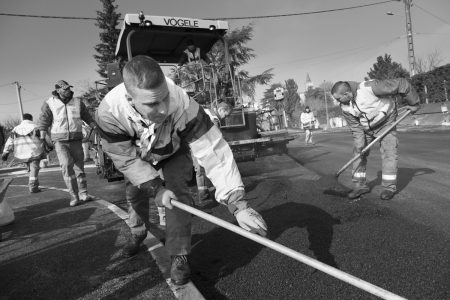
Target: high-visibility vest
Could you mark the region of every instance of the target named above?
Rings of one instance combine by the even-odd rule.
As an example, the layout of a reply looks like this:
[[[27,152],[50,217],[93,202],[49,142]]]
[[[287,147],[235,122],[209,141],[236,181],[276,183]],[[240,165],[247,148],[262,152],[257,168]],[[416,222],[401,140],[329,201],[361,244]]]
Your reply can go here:
[[[54,141],[60,140],[64,141],[73,140],[78,140],[82,139],[82,130],[81,107],[81,103],[80,99],[72,98],[68,103],[64,104],[61,100],[56,97],[52,97],[47,100],[47,103],[53,115],[53,121],[51,129],[51,136]]]
[[[194,53],[193,53],[187,49],[183,52],[187,55],[188,59],[188,62],[196,61],[200,60],[200,48],[197,47]]]
[[[37,129],[35,124],[28,120],[24,120],[21,124],[17,126],[12,130],[11,134],[13,149],[8,149],[14,151],[14,156],[17,162],[27,162],[42,159],[45,154],[44,142],[40,138],[37,133]]]

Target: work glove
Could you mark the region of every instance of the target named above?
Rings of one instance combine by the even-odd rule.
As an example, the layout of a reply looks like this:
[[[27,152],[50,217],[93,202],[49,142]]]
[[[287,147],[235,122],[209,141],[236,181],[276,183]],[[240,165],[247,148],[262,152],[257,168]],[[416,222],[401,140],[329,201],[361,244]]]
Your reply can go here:
[[[171,191],[167,189],[163,188],[161,188],[157,193],[155,197],[155,204],[159,207],[163,207],[163,206],[167,208],[172,209],[173,207],[171,203],[171,200],[177,200],[177,198],[175,194]]]
[[[421,105],[409,105],[404,107],[412,113],[410,114],[414,114],[419,110],[420,106]]]
[[[239,226],[248,231],[258,234],[262,236],[266,236],[267,232],[267,226],[261,215],[253,209],[248,206],[246,209],[238,211],[235,214],[236,219],[238,222]]]
[[[1,155],[2,161],[7,161],[9,154],[9,152],[6,152],[2,153],[2,157]]]

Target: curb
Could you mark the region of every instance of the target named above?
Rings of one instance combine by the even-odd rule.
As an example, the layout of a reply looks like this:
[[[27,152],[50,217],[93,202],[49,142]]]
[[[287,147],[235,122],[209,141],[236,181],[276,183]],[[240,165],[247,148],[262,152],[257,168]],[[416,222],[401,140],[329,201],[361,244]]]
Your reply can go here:
[[[157,238],[148,231],[147,232],[147,236],[143,243],[144,244],[159,268],[167,284],[177,299],[188,300],[206,300],[198,290],[191,280],[187,284],[180,286],[175,285],[171,282],[170,275],[170,266],[171,262],[170,257],[163,245]],[[108,209],[121,219],[129,226],[128,217],[128,213],[116,205],[109,202],[99,197],[89,194],[94,200],[90,202],[96,206],[106,208]],[[50,186],[39,186],[45,189],[62,191],[68,193],[68,189],[52,187]],[[15,185],[13,186],[28,187],[27,185]]]

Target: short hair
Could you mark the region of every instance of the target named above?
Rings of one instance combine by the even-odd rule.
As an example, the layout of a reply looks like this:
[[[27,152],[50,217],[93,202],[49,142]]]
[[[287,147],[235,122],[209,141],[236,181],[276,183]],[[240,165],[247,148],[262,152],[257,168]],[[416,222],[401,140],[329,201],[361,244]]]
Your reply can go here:
[[[27,120],[32,121],[33,119],[32,115],[28,113],[24,113],[22,117],[23,117],[23,120]]]
[[[186,43],[188,46],[191,45],[195,45],[194,41],[192,40],[194,39],[188,39],[187,38]]]
[[[153,89],[159,87],[165,80],[165,76],[161,68],[157,62],[152,58],[148,56],[142,55],[137,55],[125,64],[123,71],[123,78],[125,86],[128,92],[132,94],[136,87],[142,89]]]
[[[310,109],[309,106],[306,106],[305,109]]]
[[[346,91],[351,91],[351,87],[349,83],[345,81],[337,81],[333,86],[331,90],[331,95],[335,94],[341,87],[345,87],[346,89]]]

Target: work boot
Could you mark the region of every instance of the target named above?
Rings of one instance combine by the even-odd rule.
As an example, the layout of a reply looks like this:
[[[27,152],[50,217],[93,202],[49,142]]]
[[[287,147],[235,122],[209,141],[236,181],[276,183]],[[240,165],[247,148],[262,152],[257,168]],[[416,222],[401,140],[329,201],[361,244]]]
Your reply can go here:
[[[387,189],[386,189],[382,191],[380,195],[381,200],[391,200],[393,197],[395,193],[394,191]]]
[[[86,202],[93,201],[93,198],[90,196],[86,194],[84,196],[83,194],[80,198],[80,199],[82,202]]]
[[[172,260],[171,269],[171,278],[172,282],[176,285],[183,285],[190,281],[190,269],[188,261],[188,256],[186,255],[174,255],[176,256],[171,256]]]
[[[352,200],[353,199],[359,198],[362,195],[370,192],[370,188],[367,186],[359,186],[361,187],[357,187],[348,193],[347,197]]]
[[[80,200],[76,198],[72,198],[72,200],[71,200],[69,205],[72,207],[76,206],[80,204]]]
[[[131,257],[137,254],[139,251],[141,243],[146,239],[147,234],[146,232],[140,235],[135,234],[131,234],[127,244],[123,247],[122,252],[122,256],[126,257],[127,258]]]

